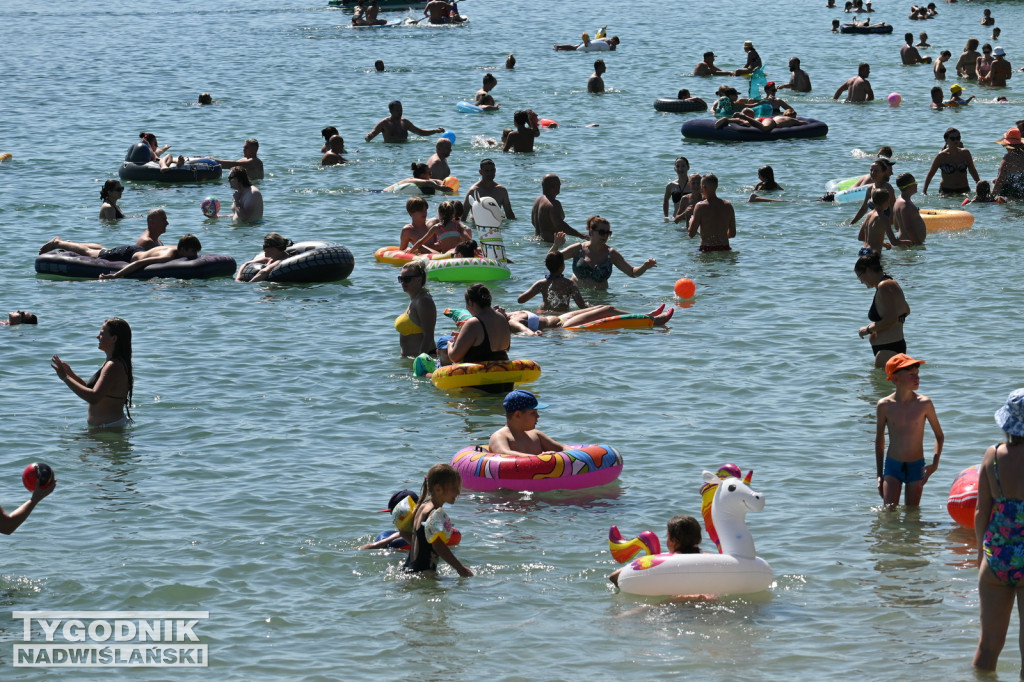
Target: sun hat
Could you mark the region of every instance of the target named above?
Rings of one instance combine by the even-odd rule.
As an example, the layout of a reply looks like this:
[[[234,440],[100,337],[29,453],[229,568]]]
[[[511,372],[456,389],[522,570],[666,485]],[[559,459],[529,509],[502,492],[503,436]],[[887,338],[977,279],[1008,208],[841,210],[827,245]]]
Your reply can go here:
[[[898,371],[916,366],[925,364],[924,360],[916,360],[908,355],[901,353],[895,355],[886,362],[885,368],[888,380],[892,381],[894,374]]]
[[[748,41],[750,40],[746,41],[743,44],[744,47],[748,47],[748,46],[752,48],[754,46],[753,45],[752,41]]]
[[[995,142],[1004,146],[1019,145],[1022,143],[1021,131],[1018,128],[1014,127],[1007,130],[1003,137]]]
[[[994,48],[993,54],[997,56],[1005,56],[1005,50],[1000,46],[998,46]]]
[[[950,91],[955,95],[959,94],[963,92],[963,88],[959,84],[955,83],[950,86]]]
[[[996,422],[1005,433],[1017,436],[1024,436],[1024,389],[1018,389],[1010,394],[1005,405],[994,413],[994,417]]]
[[[545,409],[549,405],[539,403],[535,395],[528,391],[522,390],[515,390],[507,394],[503,402],[506,413],[510,414],[517,411],[535,409]]]

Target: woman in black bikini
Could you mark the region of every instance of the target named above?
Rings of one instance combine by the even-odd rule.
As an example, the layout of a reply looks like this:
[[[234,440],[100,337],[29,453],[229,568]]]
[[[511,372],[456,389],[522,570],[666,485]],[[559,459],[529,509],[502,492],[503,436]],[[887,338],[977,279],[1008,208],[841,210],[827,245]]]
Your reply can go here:
[[[878,252],[859,257],[855,265],[854,270],[859,280],[866,286],[875,290],[874,299],[868,313],[870,324],[859,329],[859,338],[869,337],[875,358],[875,368],[883,368],[889,359],[899,353],[905,353],[907,348],[903,333],[904,321],[911,311],[900,285],[890,276],[884,273]]]
[[[88,425],[93,428],[121,428],[132,421],[129,410],[133,389],[131,329],[128,323],[120,318],[110,318],[104,322],[97,337],[99,349],[106,354],[106,360],[99,370],[86,382],[72,371],[71,367],[56,355],[52,357],[52,368],[69,389],[88,403]]]
[[[505,361],[509,359],[507,352],[510,346],[511,332],[507,318],[493,310],[491,306],[491,294],[487,287],[481,284],[474,284],[467,288],[465,295],[466,309],[473,315],[461,328],[456,336],[448,345],[448,355],[453,363],[478,363],[492,361]],[[508,392],[504,390],[495,392]]]
[[[681,156],[675,160],[674,168],[677,173],[677,178],[666,185],[663,201],[663,211],[666,221],[679,213],[679,204],[683,197],[692,191],[689,182],[688,176],[690,165],[687,159]],[[673,210],[671,214],[669,212],[669,200],[671,199]]]
[[[975,167],[971,153],[963,147],[960,131],[955,128],[948,128],[944,134],[945,145],[935,157],[926,177],[921,194],[926,194],[930,182],[937,171],[941,171],[941,179],[939,189],[939,194],[970,194],[970,187],[967,176],[969,172],[976,183],[981,179]]]
[[[123,194],[124,188],[119,180],[110,179],[106,181],[101,189],[100,195],[103,202],[98,216],[102,220],[112,221],[121,219],[125,217],[121,209],[117,206],[117,202]]]

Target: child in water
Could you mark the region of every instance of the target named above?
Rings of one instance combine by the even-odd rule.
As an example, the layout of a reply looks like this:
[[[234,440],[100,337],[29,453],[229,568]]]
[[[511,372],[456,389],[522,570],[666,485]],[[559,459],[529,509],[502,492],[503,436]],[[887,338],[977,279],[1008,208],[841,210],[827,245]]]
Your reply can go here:
[[[677,515],[668,521],[666,530],[667,538],[666,544],[670,553],[688,554],[693,553],[700,553],[700,544],[702,540],[702,530],[699,522],[691,516]],[[617,586],[622,569],[620,568],[609,575],[609,580]]]
[[[924,484],[938,467],[944,440],[934,406],[929,397],[914,392],[919,386],[919,366],[925,363],[900,352],[886,363],[887,378],[896,385],[896,392],[878,401],[875,446],[878,491],[886,507],[895,507],[899,502],[902,485],[906,483],[905,505],[919,506]],[[926,465],[923,453],[924,427],[926,420],[931,427],[935,438],[934,456],[931,465]],[[887,453],[885,439],[888,428],[889,446]]]
[[[1005,197],[999,196],[995,196],[991,194],[991,186],[989,182],[985,180],[980,180],[976,186],[976,195],[974,199],[968,197],[963,201],[962,206],[972,203],[1006,203]]]
[[[783,187],[777,184],[775,180],[773,167],[767,165],[758,169],[757,173],[759,181],[754,188],[755,191],[782,191]]]
[[[522,305],[540,293],[543,298],[543,311],[568,311],[570,299],[574,301],[580,309],[586,308],[587,304],[578,288],[577,284],[571,279],[564,277],[565,261],[563,253],[557,252],[548,253],[545,259],[545,266],[549,272],[544,279],[538,280],[525,292],[518,297],[517,301]]]
[[[461,492],[461,474],[449,464],[440,463],[435,465],[428,471],[420,497],[421,501],[415,511],[411,525],[412,537],[409,554],[403,567],[405,571],[414,573],[435,572],[437,567],[437,557],[442,558],[463,577],[471,577],[475,574],[456,558],[446,543],[453,530],[452,522],[442,508],[444,504],[453,504]]]
[[[390,497],[387,511],[391,513],[397,530],[372,543],[360,546],[360,550],[387,548],[406,549],[412,538],[412,534],[409,524],[409,514],[408,510],[414,508],[420,498],[411,490],[401,490]],[[404,541],[404,548],[400,541]]]
[[[427,233],[408,250],[414,253],[418,252],[422,247],[430,251],[436,251],[424,245],[433,240],[437,241],[436,252],[445,253],[453,250],[461,242],[472,239],[471,230],[461,224],[456,217],[456,207],[461,206],[461,202],[451,201],[444,201],[438,207],[438,217],[434,222]]]

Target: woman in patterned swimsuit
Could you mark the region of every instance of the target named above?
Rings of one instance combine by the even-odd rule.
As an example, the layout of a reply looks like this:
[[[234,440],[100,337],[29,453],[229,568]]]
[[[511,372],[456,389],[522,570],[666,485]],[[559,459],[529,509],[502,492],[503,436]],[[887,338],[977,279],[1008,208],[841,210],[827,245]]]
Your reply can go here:
[[[1006,435],[1007,441],[988,448],[981,463],[975,519],[975,532],[978,545],[979,569],[979,594],[981,635],[972,665],[981,670],[994,670],[1005,640],[1016,597],[1019,609],[1024,613],[1024,533],[1024,389],[1019,389],[1010,394],[1005,406],[995,413],[995,420]],[[1024,662],[1024,639],[1021,639],[1021,655]]]

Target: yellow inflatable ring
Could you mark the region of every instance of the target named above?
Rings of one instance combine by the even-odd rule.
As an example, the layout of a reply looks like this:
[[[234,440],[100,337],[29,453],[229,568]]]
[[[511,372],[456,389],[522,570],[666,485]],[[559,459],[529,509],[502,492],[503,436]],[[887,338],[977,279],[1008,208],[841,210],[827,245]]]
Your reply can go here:
[[[971,228],[975,221],[974,215],[969,212],[960,210],[921,209],[920,213],[928,232],[964,230]]]
[[[458,363],[437,368],[432,374],[432,381],[436,387],[445,390],[499,384],[509,384],[530,383],[536,381],[541,376],[541,367],[532,360],[519,359],[506,361],[495,361],[480,363]]]

